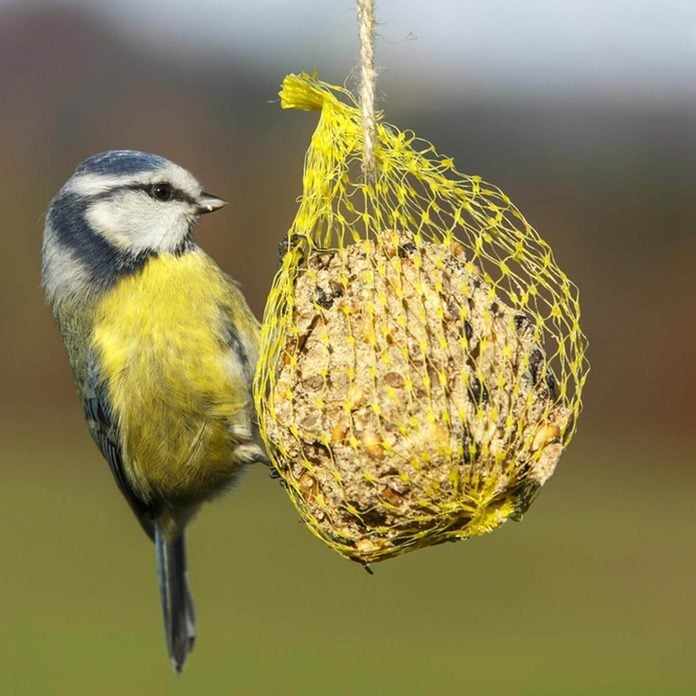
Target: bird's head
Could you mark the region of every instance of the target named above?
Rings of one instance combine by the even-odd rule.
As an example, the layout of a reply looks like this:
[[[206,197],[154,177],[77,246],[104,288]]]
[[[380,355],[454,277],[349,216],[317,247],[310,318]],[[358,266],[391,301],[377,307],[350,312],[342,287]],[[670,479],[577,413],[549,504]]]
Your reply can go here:
[[[226,202],[204,191],[198,181],[185,169],[160,156],[131,150],[116,150],[95,155],[83,161],[54,198],[48,212],[44,234],[44,284],[50,300],[56,292],[80,291],[79,286],[89,285],[89,289],[106,288],[120,276],[136,270],[151,256],[183,253],[195,246],[191,234],[200,215],[220,209]]]

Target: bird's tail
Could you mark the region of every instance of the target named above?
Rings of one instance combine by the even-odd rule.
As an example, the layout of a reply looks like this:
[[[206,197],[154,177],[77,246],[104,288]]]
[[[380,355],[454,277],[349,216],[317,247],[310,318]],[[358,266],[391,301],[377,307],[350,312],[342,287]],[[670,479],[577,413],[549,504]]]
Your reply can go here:
[[[188,653],[192,650],[195,640],[195,612],[188,582],[185,541],[183,533],[172,542],[167,542],[160,531],[155,529],[155,541],[159,584],[168,652],[174,669],[178,673],[182,672]]]

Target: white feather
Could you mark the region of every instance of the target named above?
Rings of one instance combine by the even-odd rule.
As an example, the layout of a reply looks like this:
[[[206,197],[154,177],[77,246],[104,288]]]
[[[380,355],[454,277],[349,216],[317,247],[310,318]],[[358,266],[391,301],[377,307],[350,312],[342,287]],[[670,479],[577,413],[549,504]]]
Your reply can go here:
[[[90,277],[88,269],[77,257],[70,248],[57,243],[52,226],[47,222],[44,233],[43,260],[43,283],[48,300],[52,303],[67,296],[76,296],[84,293],[88,290]]]
[[[185,237],[195,216],[195,212],[189,203],[175,200],[163,202],[152,199],[146,192],[127,190],[118,193],[109,198],[95,202],[87,209],[86,216],[89,225],[109,243],[118,249],[130,251],[135,254],[145,250],[155,250],[159,252],[174,251]]]
[[[189,202],[177,200],[159,201],[153,198],[145,191],[126,187],[134,187],[166,182],[192,199],[197,200],[202,194],[201,186],[191,174],[176,164],[170,163],[165,166],[133,175],[113,175],[85,174],[74,177],[66,186],[65,191],[84,197],[91,197],[114,191],[112,195],[92,203],[85,214],[91,227],[109,243],[119,249],[136,253],[146,250],[165,252],[175,250],[187,234],[197,213]]]
[[[181,167],[173,163],[169,163],[162,167],[135,174],[109,175],[89,173],[73,176],[66,184],[63,191],[67,193],[73,193],[81,197],[91,197],[122,186],[150,184],[167,181],[193,198],[201,194],[201,186],[191,174]]]

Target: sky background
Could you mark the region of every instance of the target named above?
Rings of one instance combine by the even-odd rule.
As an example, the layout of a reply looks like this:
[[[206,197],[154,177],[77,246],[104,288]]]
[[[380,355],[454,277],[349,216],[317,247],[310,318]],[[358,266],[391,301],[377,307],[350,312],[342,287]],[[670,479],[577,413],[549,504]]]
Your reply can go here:
[[[467,0],[381,0],[377,4],[377,59],[385,84],[412,85],[415,92],[435,93],[445,87],[445,97],[466,91],[473,99],[503,89],[518,93],[530,90],[561,96],[597,96],[607,99],[647,98],[670,99],[696,95],[693,67],[696,62],[696,4],[688,0],[536,0],[475,2]],[[93,11],[111,18],[133,42],[144,42],[168,50],[190,48],[193,60],[224,56],[244,59],[252,67],[287,70],[289,66],[322,66],[322,70],[345,76],[356,63],[356,9],[347,0],[312,0],[248,2],[217,0],[172,0],[168,2],[125,0],[115,3],[81,0],[70,3],[48,0],[45,6],[70,6],[85,11]],[[0,8],[29,4],[24,0],[1,0]]]
[[[455,93],[463,86],[480,94],[499,89],[534,90],[572,95],[598,95],[621,98],[644,92],[662,97],[696,94],[693,67],[696,62],[696,4],[687,0],[583,0],[491,0],[483,3],[466,0],[381,0],[377,4],[377,61],[385,75],[403,85],[427,80],[435,90],[447,86]],[[356,10],[345,0],[282,1],[244,3],[207,0],[194,3],[178,0],[168,3],[165,14],[159,4],[126,0],[107,10],[130,28],[163,43],[181,40],[229,54],[237,53],[281,69],[287,66],[289,56],[303,65],[321,65],[345,73],[356,61]],[[99,7],[107,3],[84,3],[87,7]]]

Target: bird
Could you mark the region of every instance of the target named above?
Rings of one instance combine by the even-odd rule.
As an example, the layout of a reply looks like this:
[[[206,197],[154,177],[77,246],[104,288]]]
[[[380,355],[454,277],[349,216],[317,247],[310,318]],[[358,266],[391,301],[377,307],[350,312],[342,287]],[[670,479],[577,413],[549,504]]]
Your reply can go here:
[[[230,488],[248,464],[266,461],[254,413],[251,386],[259,351],[259,325],[239,288],[196,243],[193,232],[200,217],[226,206],[225,200],[205,192],[193,174],[162,156],[131,150],[113,150],[91,156],[80,163],[50,203],[45,222],[42,250],[42,285],[64,341],[76,389],[91,436],[108,463],[115,482],[147,535],[154,543],[167,648],[174,671],[180,673],[195,642],[195,614],[188,579],[184,530],[202,505]]]

